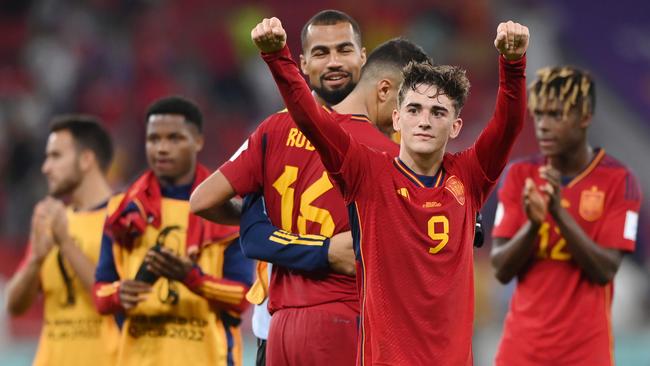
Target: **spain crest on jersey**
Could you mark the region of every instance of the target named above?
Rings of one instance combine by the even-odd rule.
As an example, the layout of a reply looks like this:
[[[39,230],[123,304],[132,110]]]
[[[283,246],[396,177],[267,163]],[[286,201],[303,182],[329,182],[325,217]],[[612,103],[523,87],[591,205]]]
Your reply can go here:
[[[604,208],[605,194],[604,192],[599,190],[596,186],[592,186],[591,190],[585,190],[581,192],[579,207],[579,213],[582,218],[587,221],[591,222],[596,220],[601,217]]]
[[[450,176],[447,180],[445,184],[445,188],[452,193],[455,198],[460,205],[463,206],[465,202],[465,197],[464,186],[460,179],[455,176]]]

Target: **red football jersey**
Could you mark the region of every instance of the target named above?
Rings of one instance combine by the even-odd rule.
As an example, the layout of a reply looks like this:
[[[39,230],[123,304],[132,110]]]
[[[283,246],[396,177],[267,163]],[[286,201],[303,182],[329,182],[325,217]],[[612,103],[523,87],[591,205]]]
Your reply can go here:
[[[337,233],[350,230],[347,210],[340,192],[332,184],[319,157],[312,145],[299,130],[288,113],[280,112],[269,117],[257,128],[244,145],[242,151],[219,168],[240,196],[254,192],[263,191],[268,214],[273,224],[287,231],[303,234],[318,234],[330,237]],[[356,311],[359,311],[357,287],[353,277],[331,273],[312,273],[296,272],[280,266],[273,266],[269,295],[269,309],[271,313],[286,307],[301,307],[336,302],[345,302]],[[343,117],[322,106],[322,108],[338,120],[343,129],[367,145],[396,156],[399,146],[380,133],[364,116]]]
[[[525,59],[509,62],[500,57],[500,85],[494,115],[473,147],[457,154],[445,154],[432,187],[426,187],[419,178],[395,157],[369,148],[345,133],[334,118],[320,109],[313,100],[308,100],[309,91],[286,47],[281,52],[262,55],[270,68],[293,118],[317,149],[325,166],[337,182],[349,206],[351,226],[360,263],[357,273],[361,283],[361,333],[358,360],[360,364],[403,365],[472,365],[471,347],[474,295],[473,280],[473,240],[476,215],[506,163],[508,154],[523,124],[525,113]]]
[[[506,317],[503,336],[498,351],[496,361],[497,365],[613,365],[613,338],[610,315],[613,290],[613,282],[603,286],[590,282],[573,260],[566,248],[566,243],[552,217],[548,215],[541,227],[535,243],[537,248],[535,257],[524,274],[520,276]],[[562,204],[590,238],[602,246],[627,251],[634,251],[641,195],[637,181],[627,168],[600,149],[587,169],[562,188]],[[494,237],[511,238],[527,220],[522,204],[521,194],[527,177],[532,178],[539,187],[545,183],[539,176],[538,168],[545,164],[544,157],[537,157],[516,163],[510,167],[499,192],[499,203],[493,233]]]

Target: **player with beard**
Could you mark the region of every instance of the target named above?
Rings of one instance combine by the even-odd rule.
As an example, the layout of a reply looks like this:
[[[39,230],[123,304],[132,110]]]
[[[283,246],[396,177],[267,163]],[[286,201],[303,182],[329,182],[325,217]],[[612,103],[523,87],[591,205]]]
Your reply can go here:
[[[109,135],[94,117],[80,115],[66,115],[55,118],[51,125],[42,172],[47,177],[49,196],[37,204],[33,214],[28,251],[19,268],[7,285],[7,307],[10,314],[16,316],[26,312],[40,292],[44,295],[44,323],[33,365],[113,365],[117,351],[118,330],[113,317],[102,316],[95,310],[90,293],[94,280],[94,271],[99,255],[103,224],[106,214],[106,205],[111,193],[105,174],[111,162],[113,150]],[[60,198],[69,199],[69,205],[65,207]]]
[[[314,15],[304,26],[301,32],[302,53],[300,57],[302,72],[307,76],[314,97],[321,105],[333,105],[338,103],[353,90],[359,79],[366,57],[365,50],[362,46],[359,27],[355,20],[345,13],[334,10],[324,10]],[[259,343],[257,365],[265,365],[265,351],[269,328],[270,318],[267,308],[269,275],[273,267],[264,260],[280,265],[288,270],[311,271],[331,270],[339,273],[354,274],[354,255],[349,231],[330,238],[324,237],[316,240],[323,245],[280,245],[279,250],[271,253],[268,248],[276,248],[279,244],[269,240],[269,235],[259,235],[258,232],[274,232],[276,228],[271,225],[258,205],[254,205],[256,217],[261,216],[253,225],[254,230],[248,232],[241,242],[243,250],[252,258],[264,259],[258,262],[257,271],[258,279],[247,296],[250,302],[256,304],[253,315],[252,326]],[[239,207],[226,211],[227,204],[221,212],[221,222],[239,223]],[[226,180],[213,181],[218,175],[214,175],[209,181],[224,188],[232,189]],[[299,242],[305,237],[297,236],[295,241]],[[193,198],[200,198],[200,190]],[[253,203],[252,196],[248,200]]]
[[[236,192],[241,195],[263,191],[271,221],[282,228],[269,235],[280,253],[283,247],[322,246],[323,238],[349,230],[347,210],[340,194],[334,187],[311,143],[300,133],[288,113],[283,112],[268,119],[252,134],[245,149],[237,156],[224,164],[214,176],[221,174],[228,182],[229,191],[208,181],[193,194],[193,209],[211,219],[212,205],[221,205]],[[314,272],[295,271],[281,265],[274,265],[270,294],[269,308],[273,314],[266,358],[271,365],[350,365],[355,363],[359,304],[357,288],[354,278],[337,274],[327,268]],[[390,124],[392,111],[396,102],[398,87],[401,81],[401,69],[410,61],[429,62],[428,56],[417,46],[405,40],[393,39],[377,47],[369,57],[357,86],[338,107],[356,113],[350,120],[340,121],[340,126],[369,146],[396,156],[398,146],[381,133],[370,121],[376,121],[379,125]],[[339,114],[326,107],[322,108],[335,119]],[[267,250],[274,254],[281,254],[269,245]],[[294,265],[301,263],[299,258]]]

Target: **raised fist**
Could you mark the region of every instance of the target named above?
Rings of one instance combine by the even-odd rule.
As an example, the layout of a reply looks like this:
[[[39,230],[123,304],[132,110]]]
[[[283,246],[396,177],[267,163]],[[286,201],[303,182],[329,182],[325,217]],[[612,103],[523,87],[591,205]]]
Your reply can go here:
[[[521,58],[525,53],[528,47],[529,41],[529,31],[527,27],[515,22],[509,21],[508,22],[500,23],[497,28],[497,32],[494,44],[497,50],[508,60],[516,60]]]
[[[251,32],[251,38],[260,51],[264,53],[272,53],[281,50],[286,45],[286,33],[282,26],[282,24],[278,18],[273,17],[269,19],[265,17]]]

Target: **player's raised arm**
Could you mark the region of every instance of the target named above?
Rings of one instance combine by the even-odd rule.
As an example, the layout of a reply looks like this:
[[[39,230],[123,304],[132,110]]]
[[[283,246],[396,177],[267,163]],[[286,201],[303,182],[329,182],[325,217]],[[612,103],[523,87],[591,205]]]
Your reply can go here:
[[[510,21],[499,24],[494,42],[495,48],[500,52],[499,63],[499,86],[495,110],[492,118],[475,143],[475,147],[479,162],[486,176],[493,181],[497,179],[503,170],[507,162],[509,154],[516,138],[522,129],[526,112],[526,84],[525,77],[526,59],[525,55],[529,42],[529,31],[527,27],[515,22]]]
[[[290,114],[300,129],[317,150],[326,169],[332,172],[338,171],[341,166],[350,143],[350,136],[334,122],[330,114],[326,111],[315,101],[307,84],[303,78],[286,45],[286,33],[279,19],[275,18],[263,19],[251,32],[251,38],[262,54],[269,67],[281,93]]]

